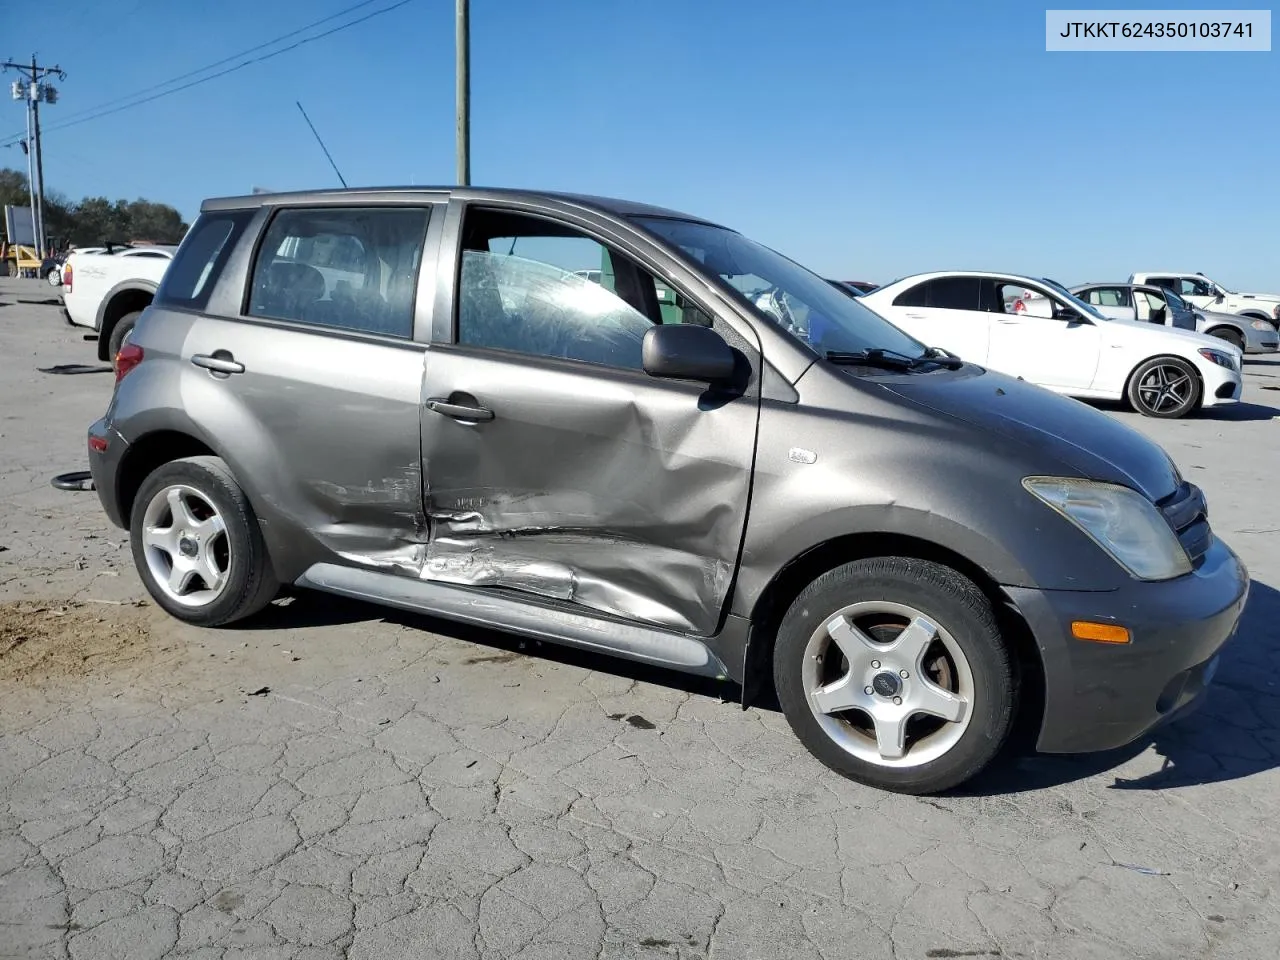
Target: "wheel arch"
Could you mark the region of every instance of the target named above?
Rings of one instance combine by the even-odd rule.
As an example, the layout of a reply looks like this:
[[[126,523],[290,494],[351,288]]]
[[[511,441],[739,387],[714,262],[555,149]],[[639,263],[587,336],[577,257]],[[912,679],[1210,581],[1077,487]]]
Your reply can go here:
[[[96,326],[98,333],[97,351],[99,360],[110,360],[108,353],[112,331],[120,319],[130,313],[146,309],[153,301],[158,286],[148,281],[130,280],[114,286],[103,299],[98,311]]]
[[[756,703],[771,705],[774,699],[772,660],[778,629],[784,615],[801,591],[817,577],[843,564],[873,557],[898,556],[934,562],[956,571],[973,582],[992,605],[1002,635],[1009,644],[1022,694],[1014,726],[1014,738],[1021,744],[1033,744],[1039,732],[1044,710],[1044,669],[1039,647],[1025,618],[999,584],[982,566],[947,546],[910,534],[874,532],[842,535],[810,547],[783,565],[762,591],[751,613],[751,628],[743,660],[742,705],[744,709]]]
[[[1242,317],[1246,317],[1252,319],[1260,319],[1272,324],[1276,323],[1275,317],[1260,309],[1246,308],[1245,310],[1241,310],[1237,315]]]

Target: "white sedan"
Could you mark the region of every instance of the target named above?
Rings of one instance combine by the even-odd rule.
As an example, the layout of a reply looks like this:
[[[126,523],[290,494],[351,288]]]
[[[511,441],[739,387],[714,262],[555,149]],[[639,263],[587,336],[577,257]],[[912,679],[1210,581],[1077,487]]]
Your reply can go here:
[[[964,359],[1074,397],[1128,401],[1143,415],[1165,418],[1183,417],[1199,408],[1238,402],[1242,389],[1242,352],[1225,341],[1197,333],[1106,316],[1053,281],[1003,274],[973,272],[944,272],[915,275],[894,281],[862,297],[859,301],[928,346],[940,347]]]

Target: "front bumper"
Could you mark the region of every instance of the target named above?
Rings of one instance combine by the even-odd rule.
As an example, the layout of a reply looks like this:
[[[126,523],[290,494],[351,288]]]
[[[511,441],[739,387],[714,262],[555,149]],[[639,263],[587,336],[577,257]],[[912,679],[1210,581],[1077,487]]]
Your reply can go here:
[[[1230,370],[1212,363],[1207,362],[1197,365],[1204,383],[1202,406],[1207,407],[1238,402],[1242,398],[1243,386],[1242,373],[1238,370]]]
[[[1092,752],[1124,746],[1189,708],[1203,692],[1216,669],[1219,649],[1234,635],[1247,598],[1250,578],[1242,563],[1226,545],[1216,540],[1192,574],[1159,584],[1134,581],[1113,592],[1050,591],[1009,587],[1004,589],[1035,634],[1045,673],[1045,705],[1037,749],[1052,753]],[[1113,645],[1075,639],[1069,625],[1075,620],[1115,623],[1130,628],[1132,642]]]
[[[120,464],[128,448],[128,442],[115,430],[110,427],[107,419],[103,418],[92,424],[87,433],[89,468],[98,495],[104,510],[112,523],[121,528],[128,529],[128,518],[121,514],[117,485]]]

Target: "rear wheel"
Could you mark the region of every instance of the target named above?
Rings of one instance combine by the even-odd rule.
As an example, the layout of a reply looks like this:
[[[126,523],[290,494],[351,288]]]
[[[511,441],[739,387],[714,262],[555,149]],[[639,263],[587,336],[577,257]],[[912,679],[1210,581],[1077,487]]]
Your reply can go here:
[[[800,594],[782,620],[774,650],[774,677],[779,700],[794,732],[810,751],[827,766],[850,779],[892,791],[917,794],[947,790],[974,776],[993,759],[1010,731],[1018,691],[1014,671],[989,602],[972,582],[948,567],[912,558],[875,558],[853,562],[823,574]]]
[[[147,589],[158,604],[177,619],[203,626],[219,626],[251,615],[269,603],[279,589],[255,515],[245,495],[221,458],[201,456],[167,462],[149,475],[140,488],[130,518],[131,547],[136,567]]]
[[[1144,362],[1131,375],[1127,392],[1130,403],[1141,415],[1158,418],[1177,418],[1189,414],[1198,407],[1201,395],[1199,378],[1193,366],[1187,361],[1177,357],[1159,357]]]
[[[114,365],[116,357],[127,338],[132,331],[138,319],[141,315],[141,311],[134,311],[123,316],[118,320],[113,328],[109,338],[109,354],[108,359]]]
[[[1233,345],[1243,353],[1245,346],[1245,341],[1240,332],[1229,327],[1219,327],[1219,328],[1209,331],[1209,335],[1220,339]]]

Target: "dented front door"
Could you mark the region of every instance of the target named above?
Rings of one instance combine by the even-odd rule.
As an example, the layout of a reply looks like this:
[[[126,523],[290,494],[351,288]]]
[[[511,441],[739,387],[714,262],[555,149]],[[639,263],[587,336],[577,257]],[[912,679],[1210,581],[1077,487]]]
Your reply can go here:
[[[422,576],[441,581],[515,590],[571,602],[599,612],[698,635],[714,633],[732,579],[746,515],[757,406],[750,396],[710,405],[696,384],[659,382],[638,374],[594,366],[453,346],[429,349],[424,396],[438,401],[422,411],[423,461],[431,539]],[[441,399],[460,409],[442,408]]]
[[[420,576],[461,585],[517,591],[632,621],[702,636],[716,632],[735,571],[747,513],[758,410],[758,376],[750,375],[736,391],[710,392],[705,384],[652,379],[641,369],[642,336],[655,324],[674,321],[712,326],[741,352],[744,370],[755,370],[759,356],[742,334],[686,295],[697,283],[682,274],[683,286],[652,266],[654,254],[619,224],[570,222],[570,215],[491,206],[477,209],[454,203],[442,242],[433,339],[426,358],[421,422],[425,508],[430,534]]]

